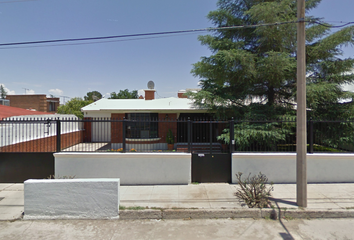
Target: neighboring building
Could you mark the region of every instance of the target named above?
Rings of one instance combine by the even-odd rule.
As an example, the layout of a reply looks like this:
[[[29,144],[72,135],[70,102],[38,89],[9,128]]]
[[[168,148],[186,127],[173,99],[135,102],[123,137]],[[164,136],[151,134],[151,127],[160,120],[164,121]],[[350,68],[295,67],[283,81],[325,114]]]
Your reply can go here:
[[[34,115],[38,117],[38,115],[48,115],[48,112],[43,112],[31,110],[28,110],[20,108],[2,105],[0,105],[0,121],[3,119],[12,117],[27,116],[31,115],[30,116]],[[49,115],[54,117],[53,113]]]
[[[62,148],[69,147],[78,143],[82,142],[84,138],[81,124],[76,116],[71,114],[57,114],[24,109],[8,106],[0,105],[0,152],[52,152],[56,151],[56,133],[57,135],[56,121],[49,121],[52,120],[61,120],[61,136],[62,140],[61,144]]]
[[[86,106],[81,109],[86,119],[105,118],[120,120],[124,119],[128,120],[126,128],[126,143],[136,144],[149,144],[149,149],[167,149],[166,136],[170,128],[172,131],[175,143],[182,142],[187,142],[185,133],[183,138],[179,133],[182,129],[187,129],[185,122],[178,122],[183,119],[193,119],[209,117],[206,109],[202,109],[195,106],[193,101],[184,95],[185,91],[179,91],[178,98],[172,97],[169,98],[155,99],[155,89],[145,90],[145,99],[101,99],[91,104]],[[123,125],[122,121],[112,122],[93,122],[91,128],[91,142],[111,142],[112,148],[116,149],[122,147],[123,131]],[[138,120],[145,120],[145,123]]]
[[[32,95],[8,95],[7,94],[6,99],[10,101],[10,106],[15,107],[31,110],[35,110],[37,111],[54,113],[56,112],[58,107],[59,107],[59,98],[47,98],[45,94],[34,94]]]
[[[10,106],[9,101],[10,100],[5,99],[1,99],[0,97],[0,105]]]

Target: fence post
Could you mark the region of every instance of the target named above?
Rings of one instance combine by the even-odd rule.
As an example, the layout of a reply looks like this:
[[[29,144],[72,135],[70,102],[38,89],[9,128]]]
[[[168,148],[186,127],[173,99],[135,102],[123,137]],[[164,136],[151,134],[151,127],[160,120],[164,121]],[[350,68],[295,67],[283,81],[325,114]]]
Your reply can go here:
[[[122,126],[122,136],[123,140],[122,138],[123,148],[123,153],[127,152],[126,151],[126,120],[124,116]]]
[[[314,152],[313,147],[313,140],[314,142],[313,133],[313,122],[312,118],[310,118],[309,125],[309,136],[310,134],[309,139],[309,153],[313,153]]]
[[[213,134],[211,133],[213,133],[212,129],[213,131],[212,126],[212,121],[210,120],[209,128],[210,136],[210,154],[212,154],[213,145],[213,141],[212,138]]]
[[[234,136],[234,119],[232,116],[232,119],[230,121],[230,127],[229,131],[230,135],[230,140],[229,145],[231,155],[232,154],[234,150],[234,143],[235,145]]]
[[[190,117],[188,117],[188,128],[187,126],[188,132],[187,131],[188,136],[187,138],[188,140],[188,152],[191,153],[191,124]]]
[[[56,152],[61,152],[61,124],[60,119],[56,119]]]

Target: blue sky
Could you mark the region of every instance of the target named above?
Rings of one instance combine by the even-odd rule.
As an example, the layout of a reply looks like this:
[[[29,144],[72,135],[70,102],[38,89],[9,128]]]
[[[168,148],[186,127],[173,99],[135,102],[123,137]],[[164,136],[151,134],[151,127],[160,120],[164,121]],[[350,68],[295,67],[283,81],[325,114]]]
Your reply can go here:
[[[197,62],[203,56],[210,56],[210,52],[205,46],[201,46],[197,38],[201,33],[194,33],[140,40],[119,41],[91,44],[18,48],[0,49],[0,84],[4,84],[10,94],[34,93],[39,94],[52,94],[57,96],[82,97],[88,92],[96,90],[104,94],[125,89],[138,90],[146,88],[147,82],[151,80],[155,82],[158,98],[176,96],[179,89],[196,88],[199,80],[190,74],[192,64]],[[31,1],[5,0],[0,0],[0,43],[57,39],[94,37],[116,35],[193,29],[213,27],[206,17],[209,11],[216,9],[216,0],[180,0],[176,1],[158,0],[139,1],[135,0],[35,0]],[[354,6],[354,0],[323,0],[319,7],[310,14],[321,17],[333,24],[342,22],[354,21],[352,13]],[[345,48],[345,57],[353,57],[353,47]]]

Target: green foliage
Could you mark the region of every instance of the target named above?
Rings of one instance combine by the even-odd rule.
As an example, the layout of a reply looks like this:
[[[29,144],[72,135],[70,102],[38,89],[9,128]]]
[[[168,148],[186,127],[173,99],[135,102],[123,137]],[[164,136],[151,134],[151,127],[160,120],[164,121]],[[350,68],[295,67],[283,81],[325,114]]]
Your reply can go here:
[[[235,146],[237,151],[244,151],[253,146],[253,150],[257,146],[256,148],[260,150],[267,151],[277,151],[277,143],[287,140],[285,139],[294,133],[291,130],[293,123],[281,124],[277,122],[261,123],[245,121],[235,125],[234,130],[234,134]],[[229,129],[225,129],[222,135],[218,136],[218,140],[221,140],[228,144],[230,143],[230,134]]]
[[[148,207],[134,206],[126,207],[121,205],[119,205],[119,210],[144,210]]]
[[[166,140],[167,143],[170,144],[174,144],[174,137],[171,129],[169,129],[167,133]]]
[[[83,100],[82,98],[76,97],[77,98],[73,98],[64,105],[59,106],[58,109],[57,113],[64,114],[73,114],[77,116],[78,118],[82,119],[84,116],[82,112],[81,113],[81,108],[93,102],[89,100]]]
[[[196,100],[196,105],[208,108],[219,116],[228,117],[242,117],[246,115],[251,116],[259,114],[267,118],[274,118],[282,114],[295,115],[294,107],[296,100],[296,23],[272,26],[238,29],[226,29],[212,30],[210,35],[198,37],[202,45],[207,45],[213,54],[208,57],[202,57],[200,61],[194,64],[192,74],[201,79],[200,84],[202,90],[197,93],[188,93],[188,95]],[[309,115],[319,117],[334,116],[343,117],[353,115],[353,110],[343,100],[352,101],[354,93],[349,93],[342,90],[341,85],[354,83],[354,74],[350,73],[354,65],[354,59],[350,58],[344,59],[339,58],[342,53],[341,46],[353,45],[354,26],[341,29],[333,34],[328,27],[312,23],[307,23],[306,37],[307,39],[306,54],[307,72],[307,88]],[[249,25],[290,21],[297,21],[297,5],[295,0],[218,0],[218,9],[209,13],[207,18],[217,27],[223,27],[239,25]],[[316,7],[322,0],[306,0],[306,11]],[[252,104],[260,104],[265,108],[254,108]],[[311,16],[307,16],[307,20],[320,20]]]
[[[92,92],[88,92],[84,98],[85,101],[96,101],[102,98],[102,94],[100,92],[96,91],[90,91]]]
[[[2,84],[1,86],[0,84],[0,97],[1,99],[5,99],[7,94],[7,92]]]
[[[127,89],[123,90],[120,90],[119,93],[113,92],[112,92],[110,97],[108,98],[111,99],[137,99],[138,97],[138,91],[136,90],[131,91],[131,92]]]
[[[271,191],[273,191],[273,185],[271,182],[269,189],[267,186],[268,178],[263,174],[261,172],[257,175],[250,177],[251,173],[249,174],[247,178],[242,180],[242,172],[238,172],[236,175],[237,181],[241,189],[240,189],[235,193],[236,197],[245,202],[250,209],[255,207],[260,208],[267,208],[272,206],[268,198],[271,196]]]

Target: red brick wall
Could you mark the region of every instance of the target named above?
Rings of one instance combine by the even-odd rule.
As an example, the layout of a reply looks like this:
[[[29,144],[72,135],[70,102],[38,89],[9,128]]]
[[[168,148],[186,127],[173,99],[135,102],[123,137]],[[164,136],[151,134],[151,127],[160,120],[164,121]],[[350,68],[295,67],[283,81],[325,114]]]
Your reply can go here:
[[[56,136],[50,136],[52,137],[48,137],[19,143],[7,146],[0,148],[0,152],[56,152]],[[66,148],[82,142],[83,135],[83,131],[75,131],[77,132],[73,132],[61,135],[61,149],[65,149]]]
[[[167,120],[166,118],[166,114],[164,113],[162,114],[158,114],[158,119],[164,120],[162,121],[164,122],[159,122],[158,125],[158,132],[159,136],[157,137],[162,138],[156,142],[161,143],[166,143],[166,138],[168,130],[171,129],[173,134],[175,137],[175,141],[176,143],[177,127],[177,122],[173,121],[177,119],[177,114],[167,114]],[[111,125],[111,142],[114,143],[122,143],[123,133],[123,126],[122,122],[112,122]],[[121,113],[112,113],[111,115],[111,119],[122,120],[125,116],[125,114]],[[144,142],[140,142],[138,143],[142,143]],[[149,143],[151,143],[150,140]]]
[[[122,143],[123,133],[123,123],[121,122],[116,122],[112,121],[111,124],[111,143]],[[123,113],[112,113],[111,115],[111,119],[114,120],[123,120],[123,119],[125,116],[125,114]]]
[[[145,100],[151,100],[155,99],[155,90],[144,90],[145,92]]]
[[[169,129],[171,129],[172,132],[174,136],[174,140],[176,143],[177,137],[176,139],[177,133],[177,122],[175,121],[177,118],[177,114],[170,114],[160,113],[162,114],[158,114],[158,119],[164,120],[162,121],[164,122],[159,122],[158,125],[158,130],[159,138],[161,138],[160,142],[162,143],[166,143],[166,137]],[[166,120],[166,116],[167,114],[167,118]]]
[[[8,95],[7,94],[6,99],[10,100],[10,106],[12,107],[16,107],[26,109],[35,109],[38,111],[47,112],[47,101],[46,95],[42,94],[44,95]]]
[[[186,94],[184,93],[179,92],[178,94],[178,98],[188,98]]]

